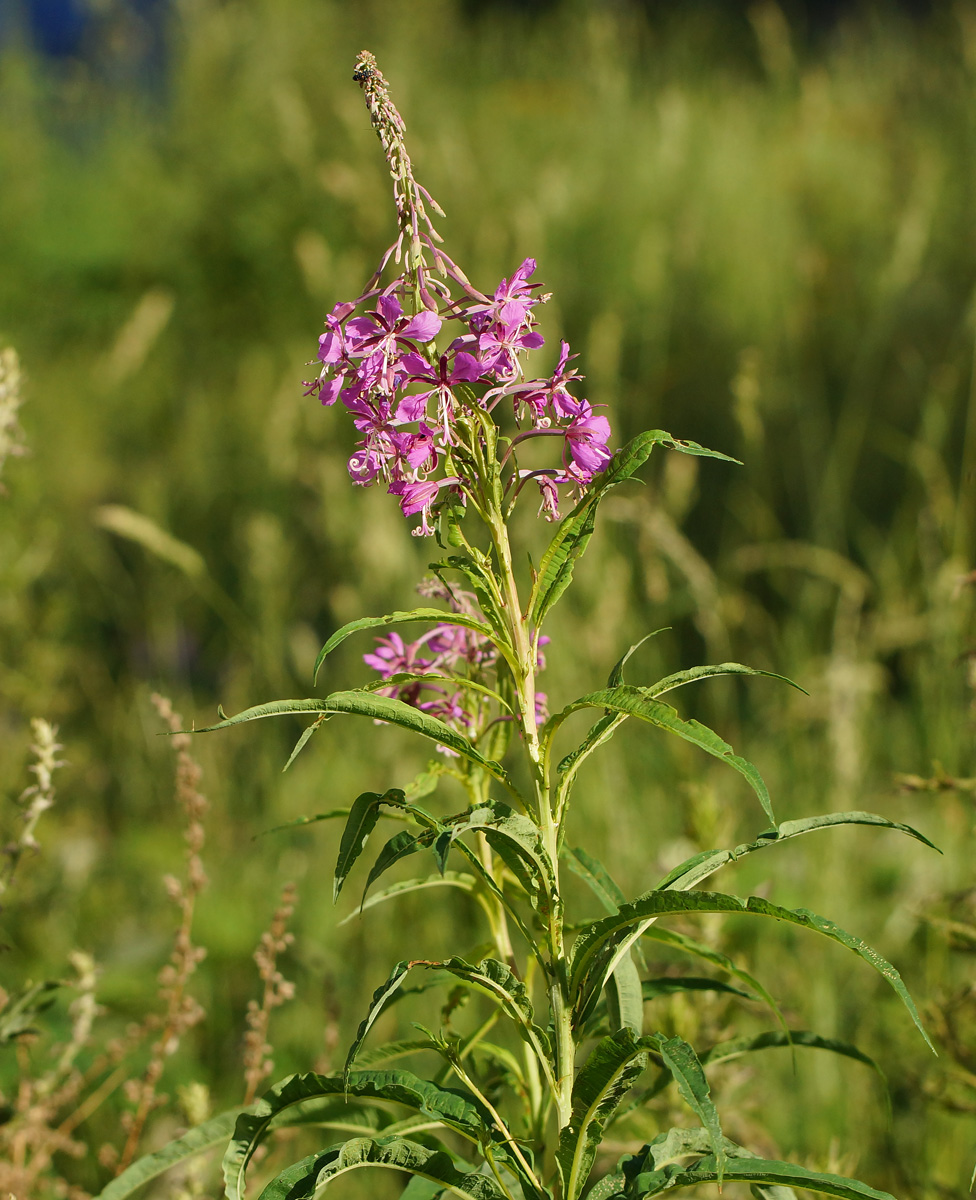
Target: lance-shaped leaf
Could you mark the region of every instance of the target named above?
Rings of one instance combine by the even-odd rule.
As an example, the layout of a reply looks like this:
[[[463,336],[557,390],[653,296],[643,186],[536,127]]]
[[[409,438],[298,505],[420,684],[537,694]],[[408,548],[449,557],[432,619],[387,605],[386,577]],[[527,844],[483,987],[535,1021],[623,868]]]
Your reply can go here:
[[[472,875],[454,871],[446,871],[425,877],[400,881],[364,900],[360,907],[337,923],[340,927],[359,916],[364,912],[385,902],[416,891],[439,887],[453,887],[469,893],[474,892],[476,881]]]
[[[412,965],[408,960],[401,960],[396,964],[385,982],[373,992],[368,1010],[348,1051],[343,1074],[348,1080],[351,1069],[359,1050],[373,1025],[389,1002],[390,998],[402,985]]]
[[[327,656],[352,634],[364,630],[401,624],[414,621],[428,621],[461,626],[472,630],[493,643],[499,650],[506,654],[510,653],[507,642],[485,622],[473,616],[428,607],[405,611],[399,611],[380,617],[365,617],[349,622],[334,633],[321,649],[315,663],[313,674],[314,684],[322,664]]]
[[[723,866],[762,849],[817,830],[846,825],[863,825],[892,829],[906,834],[941,853],[931,841],[912,827],[869,812],[849,811],[820,815],[815,817],[782,822],[776,829],[763,834],[754,842],[740,845],[730,851],[720,850],[707,851],[696,855],[674,868],[656,886],[656,890],[688,890],[710,876]]]
[[[516,813],[506,805],[494,802],[473,810],[451,828],[453,835],[457,840],[462,834],[474,831],[482,833],[522,885],[535,909],[546,915],[557,893],[553,869],[536,824],[525,816]]]
[[[391,687],[402,687],[416,683],[420,683],[435,689],[439,683],[454,691],[461,690],[471,691],[497,702],[501,708],[511,713],[511,706],[497,691],[479,682],[454,675],[444,675],[428,672],[402,672],[379,678],[366,685],[363,690],[371,692]]]
[[[286,1169],[263,1190],[260,1200],[312,1200],[322,1194],[328,1185],[341,1175],[360,1168],[382,1168],[426,1179],[463,1200],[505,1200],[504,1193],[490,1176],[459,1167],[446,1149],[434,1149],[403,1138],[386,1137],[377,1139],[357,1138],[319,1154],[314,1154]]]
[[[584,926],[573,946],[570,962],[570,988],[576,1004],[580,1009],[587,1003],[593,990],[603,987],[605,979],[598,966],[609,950],[623,939],[630,928],[660,916],[681,913],[748,913],[770,917],[816,931],[851,950],[868,963],[886,980],[902,1001],[927,1044],[936,1052],[922,1025],[916,1008],[897,970],[884,958],[860,939],[828,920],[804,909],[787,909],[755,896],[744,899],[722,893],[657,891],[649,893],[624,906],[615,914]]]
[[[561,856],[573,872],[587,883],[593,893],[609,913],[615,913],[626,900],[625,895],[601,862],[581,847],[564,848]]]
[[[723,1136],[716,1108],[710,1096],[710,1089],[701,1063],[693,1048],[685,1041],[678,1037],[665,1038],[661,1033],[645,1041],[655,1043],[664,1065],[676,1082],[680,1094],[698,1118],[709,1137],[710,1147],[715,1158],[718,1182],[721,1188],[726,1162]]]
[[[192,1128],[180,1137],[170,1142],[160,1150],[140,1158],[109,1183],[95,1200],[125,1200],[136,1193],[146,1184],[177,1164],[215,1147],[227,1143],[242,1112],[253,1111],[237,1108],[220,1114]]]
[[[732,462],[738,461],[718,452],[708,450],[694,442],[676,439],[660,429],[642,433],[617,452],[605,472],[597,478],[576,506],[559,525],[540,562],[529,603],[529,621],[538,627],[569,584],[576,563],[584,552],[595,525],[596,510],[601,499],[615,486],[633,477],[649,456],[655,445],[662,445],[690,454],[717,458]]]
[[[643,997],[640,975],[631,953],[627,952],[618,962],[607,981],[605,987],[607,1014],[611,1032],[620,1029],[629,1029],[639,1035],[643,1032]]]
[[[418,968],[445,972],[490,995],[498,1003],[513,1022],[520,1036],[533,1050],[543,1071],[555,1089],[551,1052],[546,1036],[533,1022],[533,1008],[526,988],[505,963],[487,957],[475,966],[458,956],[445,960],[415,960],[399,962],[385,983],[374,992],[369,1011],[361,1024],[347,1057],[345,1071],[349,1071],[371,1027],[403,983],[410,970]]]
[[[507,775],[500,765],[483,757],[468,739],[443,722],[397,699],[363,691],[353,690],[333,693],[326,697],[275,701],[252,707],[231,717],[223,716],[218,723],[195,731],[200,733],[216,731],[249,721],[275,716],[313,713],[358,715],[402,727],[442,745],[482,767],[488,773],[511,788]]]
[[[581,1194],[602,1138],[603,1130],[626,1094],[646,1067],[646,1043],[630,1029],[622,1029],[599,1041],[574,1081],[570,1122],[561,1130],[556,1156],[565,1200],[575,1200]]]
[[[313,735],[330,717],[325,716],[318,719],[306,728],[300,736],[292,750],[285,764],[282,769],[282,773],[287,772]]]
[[[781,1030],[769,1030],[757,1035],[746,1035],[716,1044],[701,1055],[701,1062],[711,1064],[727,1061],[748,1053],[771,1048],[790,1048],[799,1047],[819,1049],[855,1060],[873,1069],[886,1085],[886,1076],[878,1063],[852,1043],[819,1035],[811,1031],[791,1029],[785,1032]]]
[[[574,1082],[572,1109],[569,1124],[561,1131],[557,1159],[566,1200],[575,1200],[581,1194],[601,1140],[604,1129],[646,1065],[646,1052],[651,1048],[660,1055],[677,1083],[682,1097],[699,1118],[708,1137],[708,1149],[715,1153],[720,1172],[725,1162],[724,1141],[702,1066],[692,1048],[680,1038],[658,1034],[651,1037],[637,1037],[631,1030],[621,1030],[599,1042]]]
[[[641,1003],[641,1015],[643,1019],[643,1003],[665,996],[691,991],[710,991],[750,999],[756,999],[752,994],[723,981],[705,977],[687,977],[670,976],[638,981],[639,989],[638,993]],[[622,1026],[622,1022],[616,1021],[613,1015],[610,994],[610,987],[616,975],[616,970],[606,984],[606,1000],[596,1003],[586,1030],[594,1035],[610,1032]],[[606,1028],[607,1022],[611,1028]]]
[[[583,762],[593,751],[610,739],[616,730],[626,719],[625,715],[617,713],[602,716],[592,727],[581,745],[560,761],[558,765],[558,771],[563,777],[559,785],[559,792],[561,797],[568,792],[576,773]],[[669,627],[663,627],[650,633],[633,645],[628,650],[614,666],[608,676],[607,687],[612,688],[624,684],[623,670],[631,656],[647,641]]]
[[[391,1101],[439,1122],[474,1143],[478,1143],[486,1128],[485,1115],[471,1098],[458,1091],[444,1088],[404,1070],[387,1071],[356,1071],[344,1079],[342,1075],[326,1076],[310,1073],[290,1076],[273,1087],[247,1112],[238,1118],[233,1139],[224,1157],[223,1166],[227,1200],[243,1200],[247,1165],[273,1122],[276,1126],[287,1123],[286,1110],[316,1098],[345,1095],[366,1100]]]
[[[566,849],[564,846],[560,853],[572,871],[587,883],[593,893],[609,913],[614,913],[626,900],[624,893],[612,878],[603,864],[586,850],[580,847]],[[646,963],[641,946],[637,943],[632,949],[638,967],[642,970],[646,969]]]
[[[894,1200],[893,1196],[855,1180],[812,1170],[789,1163],[759,1158],[729,1160],[721,1173],[714,1157],[709,1156],[690,1166],[671,1165],[661,1170],[638,1175],[620,1195],[629,1200],[641,1200],[674,1190],[720,1181],[722,1177],[728,1182],[740,1181],[780,1187],[797,1187],[844,1200]]]
[[[711,678],[730,675],[749,676],[763,676],[781,681],[806,694],[805,690],[787,677],[773,672],[752,668],[736,662],[728,662],[720,664],[703,665],[685,669],[670,675],[649,686],[640,689],[653,698],[689,683]]]
[[[480,560],[473,559],[468,555],[453,555],[442,561],[428,564],[428,568],[451,590],[451,586],[443,577],[443,572],[448,571],[456,572],[469,582],[476,592],[482,610],[496,620],[498,628],[504,628],[504,622],[499,609],[498,586],[493,577],[491,563],[487,556],[480,555]]]
[[[333,903],[337,900],[344,882],[354,864],[364,849],[369,837],[379,818],[381,805],[387,803],[402,809],[405,804],[404,792],[397,789],[392,789],[384,794],[369,792],[363,793],[353,802],[341,839],[334,876]]]
[[[730,766],[746,778],[758,798],[769,820],[775,825],[775,820],[767,788],[755,766],[734,753],[733,748],[716,733],[698,721],[681,719],[671,706],[647,696],[645,690],[627,684],[586,695],[568,706],[550,720],[547,727],[551,735],[570,714],[586,708],[602,708],[609,714],[632,716],[675,734]]]
[[[642,936],[680,950],[690,956],[699,958],[713,964],[739,980],[754,991],[776,1015],[781,1027],[786,1030],[785,1020],[771,995],[759,980],[724,954],[688,936],[657,925],[653,925],[645,929]]]
[[[717,1181],[716,1160],[709,1154],[706,1130],[672,1129],[658,1137],[636,1154],[623,1156],[616,1170],[599,1181],[588,1193],[587,1200],[635,1200],[703,1182]],[[888,1194],[874,1190],[856,1181],[762,1158],[727,1139],[722,1139],[727,1161],[724,1178],[753,1183],[752,1193],[764,1200],[796,1200],[793,1186],[803,1187],[823,1194],[843,1197],[847,1200],[894,1200]],[[682,1166],[680,1161],[693,1155],[705,1155],[695,1163]]]

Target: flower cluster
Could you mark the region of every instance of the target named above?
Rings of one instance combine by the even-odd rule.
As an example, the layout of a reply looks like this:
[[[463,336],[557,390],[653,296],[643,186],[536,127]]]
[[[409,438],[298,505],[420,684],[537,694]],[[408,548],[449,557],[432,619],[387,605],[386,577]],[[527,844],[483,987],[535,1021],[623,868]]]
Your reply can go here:
[[[354,482],[366,486],[382,480],[391,494],[398,496],[404,515],[421,514],[420,534],[431,534],[431,512],[443,489],[451,489],[464,500],[476,483],[465,476],[461,455],[455,454],[465,404],[475,402],[490,413],[503,398],[511,398],[517,420],[530,426],[514,438],[515,444],[540,434],[564,439],[561,467],[513,472],[508,483],[518,487],[528,478],[536,479],[542,494],[542,510],[550,520],[558,518],[558,487],[565,484],[581,491],[610,460],[608,419],[569,392],[569,385],[582,377],[570,367],[569,346],[564,342],[555,372],[547,379],[525,380],[520,356],[543,345],[544,339],[536,330],[532,309],[548,297],[533,294],[538,285],[529,283],[536,261],[527,258],[510,279],[502,279],[492,298],[471,295],[464,304],[451,302],[442,313],[427,309],[408,316],[401,302],[402,278],[378,295],[373,309],[354,317],[361,301],[336,305],[319,342],[320,377],[309,386],[326,406],[339,400],[350,412],[361,439],[347,466]],[[437,350],[435,339],[451,321],[461,329],[442,353]]]
[[[432,517],[439,500],[451,492],[463,503],[479,494],[475,454],[465,453],[480,436],[465,412],[475,405],[490,414],[503,398],[511,398],[520,428],[505,458],[506,486],[513,501],[527,480],[534,478],[543,496],[540,510],[550,521],[558,518],[559,487],[567,486],[580,493],[609,462],[610,423],[586,400],[573,397],[568,386],[582,377],[570,367],[569,346],[563,342],[557,368],[549,379],[527,379],[522,358],[544,344],[532,310],[547,299],[530,280],[537,263],[529,257],[488,296],[478,291],[443,250],[427,210],[441,212],[431,195],[416,182],[404,142],[405,127],[372,55],[361,54],[354,77],[362,87],[371,118],[383,146],[394,185],[399,233],[361,297],[334,306],[319,341],[320,374],[307,388],[327,406],[340,401],[350,411],[361,438],[348,464],[353,482],[366,487],[382,480],[407,516],[420,514],[419,534],[432,534]],[[560,466],[529,470],[518,468],[517,444],[538,436],[557,436],[563,440]],[[404,265],[400,274],[386,287],[379,282],[390,259]]]
[[[497,665],[497,650],[487,639],[472,629],[445,620],[408,644],[394,631],[376,639],[375,649],[363,656],[364,662],[390,684],[377,689],[381,694],[397,698],[436,717],[458,731],[475,738],[482,732],[487,713],[483,693],[468,691],[458,680],[484,684],[487,676]],[[436,580],[428,580],[417,589],[424,595],[446,601],[454,612],[476,617],[481,616],[475,595],[460,589],[449,589]],[[536,692],[536,719],[539,724],[548,718],[546,693]],[[540,651],[537,666],[544,670],[545,661]],[[541,636],[539,644],[546,644],[549,639]],[[454,753],[439,747],[445,753]]]

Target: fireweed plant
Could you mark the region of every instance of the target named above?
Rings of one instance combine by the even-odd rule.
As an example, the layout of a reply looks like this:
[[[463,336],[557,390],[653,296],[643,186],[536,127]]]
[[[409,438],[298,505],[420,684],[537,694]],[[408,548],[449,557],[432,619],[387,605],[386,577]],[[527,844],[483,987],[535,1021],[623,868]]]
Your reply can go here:
[[[432,742],[440,753],[431,767],[404,788],[360,795],[347,811],[334,877],[336,898],[382,817],[404,826],[383,844],[365,881],[364,908],[422,889],[451,888],[472,895],[483,913],[489,950],[466,958],[403,960],[376,990],[340,1074],[293,1074],[245,1109],[224,1113],[121,1174],[101,1195],[119,1200],[183,1157],[230,1138],[223,1165],[227,1198],[243,1200],[249,1160],[273,1130],[292,1124],[320,1130],[321,1148],[279,1173],[260,1193],[267,1200],[318,1198],[339,1175],[369,1166],[394,1172],[406,1200],[451,1195],[470,1200],[638,1200],[682,1188],[737,1181],[767,1200],[789,1200],[795,1186],[837,1197],[885,1197],[864,1183],[761,1157],[724,1137],[706,1068],[724,1057],[771,1045],[814,1047],[872,1061],[852,1046],[786,1026],[702,1051],[645,1023],[645,1001],[674,990],[737,991],[716,974],[642,979],[642,941],[655,940],[728,976],[779,1013],[760,984],[716,951],[667,927],[667,918],[702,913],[748,913],[802,927],[843,945],[885,977],[926,1039],[915,1007],[896,969],[857,937],[814,913],[700,888],[721,867],[817,829],[844,824],[875,825],[925,837],[873,813],[847,812],[777,823],[761,774],[713,731],[678,714],[662,697],[688,683],[715,676],[768,674],[734,663],[692,667],[647,686],[624,682],[631,646],[601,687],[551,714],[539,686],[547,617],[568,586],[592,533],[600,500],[636,473],[655,447],[721,459],[727,457],[655,429],[612,452],[609,417],[578,393],[581,376],[564,341],[553,374],[535,379],[528,364],[542,344],[535,313],[546,300],[528,258],[490,294],[480,292],[445,252],[430,216],[442,211],[414,178],[400,117],[371,54],[360,55],[355,72],[393,178],[399,232],[361,297],[334,306],[319,342],[320,373],[307,389],[325,405],[346,408],[360,437],[347,466],[354,485],[383,487],[442,553],[420,591],[431,605],[351,622],[331,635],[317,658],[316,677],[329,654],[354,633],[384,629],[364,660],[377,676],[363,686],[318,698],[270,702],[221,720],[213,730],[275,715],[312,714],[289,762],[332,717],[345,713],[400,727]],[[695,854],[635,899],[626,899],[603,864],[565,838],[573,790],[581,767],[630,718],[691,743],[744,776],[763,809],[765,826],[752,843]],[[601,1142],[620,1118],[672,1085],[687,1109],[688,1124],[662,1131],[600,1178],[592,1178]],[[443,984],[451,990],[439,1022],[408,1040],[366,1047],[372,1028],[411,980],[411,992]],[[550,540],[528,580],[517,579],[509,527],[514,510],[528,501],[551,526]],[[569,925],[560,877],[565,867],[587,882],[606,916]],[[422,803],[442,777],[454,779],[468,798],[464,810],[444,817]],[[365,896],[390,867],[421,852],[433,855],[434,869]],[[594,714],[590,730],[574,749],[559,743],[565,722],[578,711]],[[442,1064],[432,1079],[422,1078],[398,1064],[416,1051],[433,1051]],[[485,998],[485,1008],[466,1031],[457,1028],[458,1007],[467,989]],[[408,642],[395,626],[428,627]]]

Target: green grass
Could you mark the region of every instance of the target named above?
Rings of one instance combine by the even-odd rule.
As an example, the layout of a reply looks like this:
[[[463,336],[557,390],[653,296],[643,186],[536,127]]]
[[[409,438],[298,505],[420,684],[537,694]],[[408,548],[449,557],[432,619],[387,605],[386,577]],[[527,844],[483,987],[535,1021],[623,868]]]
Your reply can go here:
[[[441,224],[451,255],[486,289],[531,253],[552,293],[543,332],[580,350],[590,399],[607,405],[618,440],[655,425],[741,457],[742,468],[676,457],[652,463],[649,485],[609,501],[572,607],[556,618],[548,689],[555,704],[600,684],[620,652],[650,629],[672,625],[634,659],[633,678],[727,657],[791,675],[809,697],[760,681],[714,685],[680,699],[681,711],[711,722],[766,773],[780,817],[862,807],[920,826],[947,856],[865,830],[823,835],[754,868],[740,881],[836,918],[894,959],[923,1005],[970,977],[965,959],[920,918],[972,884],[972,803],[954,792],[898,793],[892,773],[973,775],[973,698],[964,657],[972,648],[976,408],[971,401],[975,30],[966,6],[916,29],[887,16],[845,26],[816,52],[798,47],[768,7],[755,25],[703,16],[647,22],[634,11],[570,3],[532,21],[505,12],[467,18],[453,5],[257,3],[189,8],[171,32],[172,76],[161,98],[115,91],[77,65],[55,72],[16,50],[0,60],[0,340],[17,348],[30,380],[22,417],[32,457],[8,462],[0,511],[0,714],[8,747],[0,772],[8,796],[22,789],[29,716],[59,721],[68,759],[56,811],[41,821],[42,856],[22,864],[17,891],[2,914],[4,984],[62,972],[71,946],[90,948],[103,966],[102,996],[120,1021],[150,1005],[174,921],[158,880],[181,861],[168,758],[147,700],[159,688],[196,724],[271,697],[308,694],[316,650],[344,620],[405,605],[428,557],[386,497],[348,486],[349,423],[301,396],[304,367],[330,305],[357,293],[393,230],[381,155],[349,75],[358,49],[374,50],[406,118],[418,175],[449,213]],[[336,833],[322,826],[253,840],[266,827],[402,782],[425,760],[395,734],[349,724],[327,728],[286,777],[278,774],[296,730],[264,724],[196,742],[212,804],[197,940],[210,948],[197,991],[211,1018],[173,1065],[173,1077],[205,1079],[220,1105],[235,1101],[243,1006],[256,987],[248,958],[286,877],[300,880],[299,937],[288,969],[300,994],[275,1033],[281,1074],[319,1056],[324,992],[346,1041],[409,928],[418,955],[443,953],[474,915],[408,903],[397,924],[375,914],[336,930],[328,896]],[[776,1053],[727,1086],[743,1122],[758,1121],[783,1151],[821,1164],[832,1137],[863,1178],[915,1198],[960,1194],[972,1168],[971,1115],[946,1112],[929,1096],[953,1068],[934,1060],[875,980],[829,950],[790,939],[770,948],[741,920],[722,936],[756,961],[797,1022],[855,1041],[888,1064],[894,1099],[890,1130],[869,1071],[806,1055],[795,1079]],[[632,729],[586,771],[576,827],[634,893],[686,843],[727,844],[763,824],[738,777]],[[97,511],[109,503],[134,509],[203,556],[198,577],[106,528]],[[337,652],[328,684],[351,687],[362,679],[363,638]],[[670,1000],[666,1018],[682,1030],[697,1017]],[[608,798],[624,795],[625,819],[611,829]],[[646,844],[651,822],[668,832],[663,846]]]

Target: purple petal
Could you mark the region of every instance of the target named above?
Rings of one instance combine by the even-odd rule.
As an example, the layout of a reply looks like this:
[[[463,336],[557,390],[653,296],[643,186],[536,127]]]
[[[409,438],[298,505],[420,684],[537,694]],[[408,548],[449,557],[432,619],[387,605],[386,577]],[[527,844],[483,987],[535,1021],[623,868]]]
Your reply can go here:
[[[402,331],[402,335],[415,338],[422,342],[427,342],[434,338],[441,328],[443,323],[441,318],[436,313],[426,310],[413,317]]]
[[[474,382],[480,377],[485,368],[479,359],[469,353],[462,351],[456,354],[451,375],[452,382]]]
[[[402,314],[402,307],[398,299],[394,296],[381,296],[377,302],[377,311],[390,327],[395,324]]]

